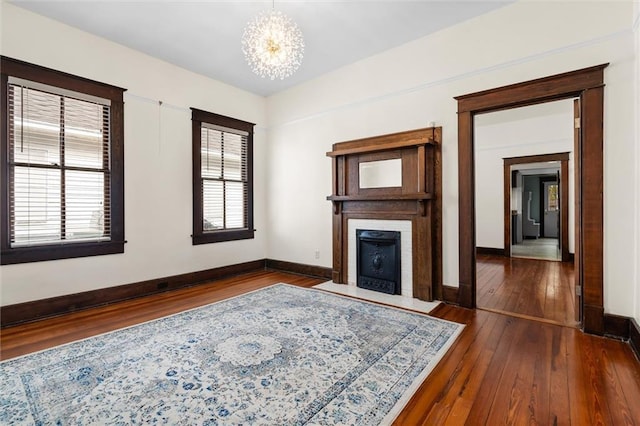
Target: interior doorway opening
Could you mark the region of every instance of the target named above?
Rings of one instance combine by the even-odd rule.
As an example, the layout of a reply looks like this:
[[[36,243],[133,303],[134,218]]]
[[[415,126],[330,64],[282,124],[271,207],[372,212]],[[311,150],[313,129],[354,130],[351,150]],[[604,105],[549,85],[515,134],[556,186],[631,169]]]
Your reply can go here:
[[[604,118],[604,70],[609,64],[602,64],[577,70],[455,97],[458,102],[458,191],[459,219],[458,223],[459,259],[459,284],[455,294],[460,307],[476,308],[476,277],[475,168],[477,164],[474,154],[474,121],[479,114],[564,99],[579,98],[574,105],[576,166],[575,170],[576,204],[581,207],[575,217],[575,262],[576,310],[582,328],[585,332],[604,335],[604,290],[603,286],[604,270],[603,158],[604,138],[603,126]]]
[[[575,225],[574,221],[576,208],[573,157],[571,152],[565,152],[522,157],[504,158],[504,256],[568,262],[575,257]],[[570,143],[565,136],[564,144],[566,149]]]
[[[574,250],[574,223],[568,219],[575,211],[572,176],[574,139],[573,99],[559,101],[477,115],[474,125],[476,223],[477,265],[477,307],[568,326],[576,326],[575,301],[575,286],[572,265],[549,265],[545,262],[569,262]]]

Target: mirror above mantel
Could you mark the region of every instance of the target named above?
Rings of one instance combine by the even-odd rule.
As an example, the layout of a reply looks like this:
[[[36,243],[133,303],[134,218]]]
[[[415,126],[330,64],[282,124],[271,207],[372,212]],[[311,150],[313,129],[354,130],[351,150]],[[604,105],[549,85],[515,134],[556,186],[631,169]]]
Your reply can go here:
[[[359,163],[359,189],[379,188],[402,187],[402,158],[396,158],[394,159],[371,161],[364,161]]]

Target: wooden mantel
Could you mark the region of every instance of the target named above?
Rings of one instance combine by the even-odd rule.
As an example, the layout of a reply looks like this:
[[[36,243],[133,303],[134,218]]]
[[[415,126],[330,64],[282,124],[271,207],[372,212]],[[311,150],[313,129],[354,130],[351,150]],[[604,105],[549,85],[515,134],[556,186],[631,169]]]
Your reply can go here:
[[[441,127],[433,127],[337,143],[327,155],[332,158],[333,194],[327,197],[333,204],[333,282],[346,284],[348,279],[348,219],[403,220],[411,221],[412,235],[413,293],[416,298],[429,301],[442,298],[442,242]],[[361,188],[359,178],[360,163],[401,159],[402,186],[375,188]]]

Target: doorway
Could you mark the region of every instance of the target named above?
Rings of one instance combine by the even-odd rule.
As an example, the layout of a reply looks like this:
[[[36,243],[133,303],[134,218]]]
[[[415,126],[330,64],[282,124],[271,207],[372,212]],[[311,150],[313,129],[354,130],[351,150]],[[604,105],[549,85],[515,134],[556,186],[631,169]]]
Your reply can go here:
[[[569,166],[574,145],[573,116],[573,100],[568,99],[479,115],[474,120],[474,148],[476,184],[475,191],[476,206],[477,282],[477,306],[482,309],[575,327],[575,297],[573,265],[556,265],[562,259],[560,247],[565,244],[565,251],[569,252],[568,233],[573,239],[573,227],[569,228],[568,215],[561,214],[569,211]],[[482,247],[504,248],[503,252],[495,250],[496,257],[484,255],[492,252]],[[564,220],[562,230],[569,230],[561,241],[561,216]]]
[[[584,295],[577,301],[581,309],[582,328],[588,333],[604,334],[603,247],[603,143],[604,90],[604,71],[608,63],[592,67],[457,97],[458,105],[458,145],[459,259],[459,285],[457,291],[457,301],[462,307],[476,308],[475,175],[473,122],[477,114],[562,99],[579,97],[576,132],[578,136],[576,144],[576,205],[581,206],[576,216],[576,267],[575,271],[577,294]],[[588,182],[589,190],[581,191]]]
[[[574,161],[568,151],[556,153],[504,158],[504,252],[505,256],[533,258],[566,262],[571,260],[575,252],[575,180]],[[547,145],[547,149],[553,149],[557,143],[563,149],[574,151],[571,105],[569,100],[562,115],[557,113],[549,124],[551,128],[549,136],[558,131],[560,138],[553,138]],[[551,126],[555,119],[557,126],[561,125],[566,128]],[[542,145],[536,149],[545,149]]]

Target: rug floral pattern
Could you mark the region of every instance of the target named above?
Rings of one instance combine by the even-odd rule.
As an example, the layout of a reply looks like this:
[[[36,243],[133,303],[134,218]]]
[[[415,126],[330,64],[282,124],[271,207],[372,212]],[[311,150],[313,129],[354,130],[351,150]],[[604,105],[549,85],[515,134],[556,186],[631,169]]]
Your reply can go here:
[[[0,366],[0,424],[101,424],[282,425],[380,424],[405,393],[431,369],[461,329],[461,325],[418,314],[364,302],[319,291],[279,284],[265,289],[154,321],[4,362]]]

